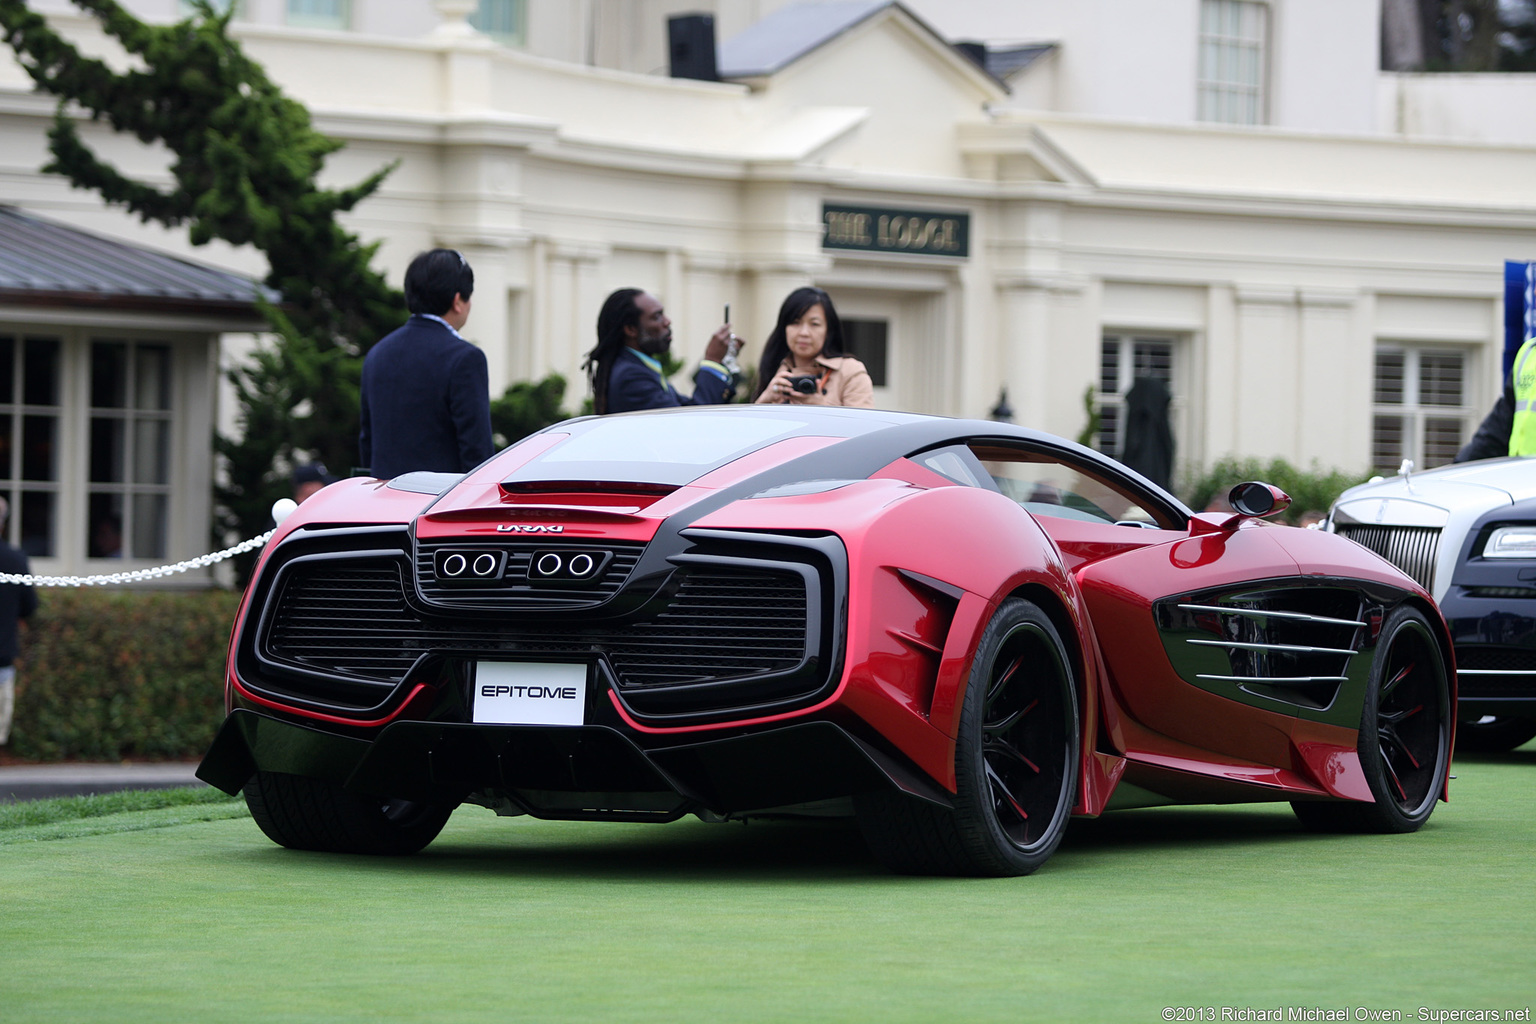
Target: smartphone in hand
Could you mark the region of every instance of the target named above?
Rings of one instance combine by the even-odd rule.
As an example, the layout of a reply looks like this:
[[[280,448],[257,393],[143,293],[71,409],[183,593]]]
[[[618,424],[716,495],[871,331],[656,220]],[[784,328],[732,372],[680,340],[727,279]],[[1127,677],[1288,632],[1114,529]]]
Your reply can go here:
[[[728,345],[726,353],[721,362],[733,374],[740,374],[740,367],[737,357],[743,340],[732,331],[728,338]],[[730,305],[728,302],[724,308],[724,314],[723,321],[726,325],[730,325]]]

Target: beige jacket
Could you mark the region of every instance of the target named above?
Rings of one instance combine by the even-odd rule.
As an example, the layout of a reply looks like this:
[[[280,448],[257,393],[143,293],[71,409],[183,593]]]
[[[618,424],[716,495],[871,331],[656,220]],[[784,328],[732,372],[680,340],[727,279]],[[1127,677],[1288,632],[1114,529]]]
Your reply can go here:
[[[771,389],[765,390],[755,401],[759,404],[802,404],[870,408],[874,408],[872,379],[863,363],[852,356],[817,356],[817,362],[826,369],[819,391],[813,395],[792,394],[788,395],[777,394]],[[781,366],[792,370],[792,364],[787,361]]]

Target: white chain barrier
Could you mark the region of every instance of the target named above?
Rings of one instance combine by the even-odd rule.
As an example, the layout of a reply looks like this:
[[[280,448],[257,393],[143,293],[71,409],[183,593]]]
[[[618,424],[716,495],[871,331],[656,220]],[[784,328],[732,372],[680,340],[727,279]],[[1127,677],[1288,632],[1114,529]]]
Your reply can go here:
[[[275,529],[221,551],[203,555],[173,564],[144,569],[84,576],[60,576],[0,573],[0,583],[12,583],[43,587],[89,587],[127,584],[160,578],[206,567],[262,546],[274,535]]]

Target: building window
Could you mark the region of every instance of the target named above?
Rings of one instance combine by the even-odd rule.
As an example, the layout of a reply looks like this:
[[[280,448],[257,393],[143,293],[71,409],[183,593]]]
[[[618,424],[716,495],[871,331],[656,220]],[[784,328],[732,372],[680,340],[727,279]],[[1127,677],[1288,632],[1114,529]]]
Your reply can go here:
[[[57,553],[59,490],[61,340],[56,337],[9,334],[0,334],[0,472],[5,476],[0,485],[12,511],[6,535],[30,556],[51,557]]]
[[[287,24],[303,27],[339,29],[346,29],[350,27],[351,17],[351,0],[288,0],[287,9]]]
[[[1155,377],[1167,384],[1176,401],[1179,392],[1175,382],[1175,364],[1176,342],[1173,338],[1105,334],[1102,340],[1099,391],[1100,424],[1096,446],[1098,450],[1112,458],[1119,458],[1123,449],[1124,398],[1138,377]]]
[[[882,388],[888,386],[888,321],[881,319],[860,319],[844,318],[842,322],[845,353],[858,359],[864,364],[870,375],[873,387]]]
[[[210,507],[206,487],[213,452],[199,442],[212,410],[203,393],[186,389],[186,381],[204,379],[213,354],[206,335],[176,335],[0,324],[0,492],[11,512],[3,536],[33,558],[35,571],[46,573],[89,573],[146,567],[204,551]]]
[[[477,8],[469,18],[469,23],[479,31],[508,46],[521,46],[524,41],[525,11],[525,0],[479,0]]]
[[[1374,377],[1372,463],[1377,472],[1395,473],[1404,459],[1411,459],[1419,470],[1450,463],[1468,435],[1476,412],[1469,407],[1467,391],[1468,359],[1465,353],[1456,350],[1393,345],[1377,348]]]
[[[1260,124],[1266,121],[1265,101],[1267,10],[1265,5],[1251,0],[1202,0],[1200,12],[1199,59],[1197,90],[1197,119],[1201,121],[1237,124]]]
[[[172,418],[171,395],[172,356],[169,345],[97,339],[91,343],[88,472],[87,556],[91,558],[165,558],[170,497],[170,462]]]
[[[197,13],[197,8],[192,0],[180,0],[179,5],[180,14],[184,17],[189,17]],[[216,13],[222,14],[228,12],[234,0],[209,0],[210,5]]]

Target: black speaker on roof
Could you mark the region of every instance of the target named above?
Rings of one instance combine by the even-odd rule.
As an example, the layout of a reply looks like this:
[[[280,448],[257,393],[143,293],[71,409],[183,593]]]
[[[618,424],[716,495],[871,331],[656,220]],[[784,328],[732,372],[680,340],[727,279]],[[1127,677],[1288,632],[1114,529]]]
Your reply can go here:
[[[710,81],[719,81],[716,51],[714,17],[708,14],[682,14],[668,17],[670,77]]]

